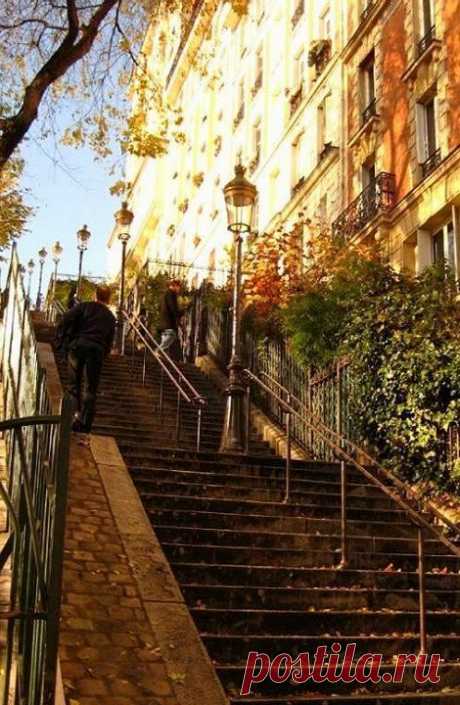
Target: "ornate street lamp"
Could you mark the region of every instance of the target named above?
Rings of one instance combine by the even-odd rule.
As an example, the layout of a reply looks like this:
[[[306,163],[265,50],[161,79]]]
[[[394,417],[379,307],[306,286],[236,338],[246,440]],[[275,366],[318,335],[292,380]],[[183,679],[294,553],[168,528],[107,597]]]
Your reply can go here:
[[[30,259],[27,265],[27,268],[29,276],[27,294],[27,299],[28,305],[30,305],[31,297],[30,299],[31,293],[31,285],[33,273],[35,266],[33,259]]]
[[[56,290],[57,277],[58,273],[58,268],[60,261],[62,255],[63,249],[59,241],[56,241],[52,247],[51,251],[54,264],[53,287],[52,291],[52,295],[53,301],[55,300]]]
[[[80,295],[80,291],[82,272],[83,257],[84,253],[87,249],[89,240],[91,236],[91,232],[87,229],[87,225],[84,225],[82,229],[77,232],[77,236],[79,255],[79,261],[78,276],[76,294],[76,298],[79,299]]]
[[[245,388],[242,376],[243,365],[241,359],[240,320],[241,316],[241,268],[243,236],[250,233],[253,220],[254,207],[257,197],[257,188],[245,178],[245,168],[239,163],[235,168],[235,178],[223,188],[227,211],[228,229],[234,235],[234,280],[232,330],[232,345],[231,358],[229,366],[229,382],[227,390],[227,403],[224,427],[220,451],[228,453],[244,453],[246,449],[244,414],[244,396]]]
[[[124,201],[120,210],[116,212],[115,216],[117,233],[118,239],[121,243],[122,251],[120,279],[120,288],[118,312],[117,335],[118,350],[122,355],[124,351],[124,321],[123,314],[125,299],[125,279],[126,257],[126,251],[130,236],[130,229],[134,216],[133,212],[128,209],[128,203]]]
[[[39,272],[39,282],[36,303],[36,309],[40,311],[41,305],[41,301],[42,295],[41,291],[42,287],[43,269],[46,258],[48,254],[45,248],[43,248],[38,252],[40,269]]]

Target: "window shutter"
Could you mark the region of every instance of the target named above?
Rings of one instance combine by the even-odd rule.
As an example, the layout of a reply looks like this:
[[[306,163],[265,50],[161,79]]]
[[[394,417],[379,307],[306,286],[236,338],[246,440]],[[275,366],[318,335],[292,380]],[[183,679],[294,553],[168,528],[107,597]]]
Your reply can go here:
[[[425,105],[418,103],[416,105],[416,134],[417,158],[419,163],[423,163],[429,155],[428,154],[427,129]]]

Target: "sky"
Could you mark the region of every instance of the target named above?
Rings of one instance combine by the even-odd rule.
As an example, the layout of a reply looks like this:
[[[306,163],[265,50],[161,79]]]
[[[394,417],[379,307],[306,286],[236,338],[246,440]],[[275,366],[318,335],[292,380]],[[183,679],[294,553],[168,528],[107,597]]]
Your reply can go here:
[[[92,234],[83,261],[83,274],[102,276],[106,274],[107,242],[114,223],[114,213],[119,207],[119,200],[110,195],[109,188],[118,178],[108,174],[108,167],[95,162],[93,153],[87,148],[75,149],[63,146],[56,147],[54,142],[39,142],[29,138],[22,146],[21,153],[26,164],[22,182],[30,191],[27,201],[36,211],[28,224],[28,231],[22,235],[18,242],[18,252],[21,263],[26,265],[31,257],[36,263],[32,283],[32,291],[35,298],[38,285],[38,252],[43,246],[49,252],[44,268],[43,280],[45,292],[54,268],[51,253],[52,244],[58,239],[64,249],[58,271],[64,274],[78,274],[77,232],[85,223]]]

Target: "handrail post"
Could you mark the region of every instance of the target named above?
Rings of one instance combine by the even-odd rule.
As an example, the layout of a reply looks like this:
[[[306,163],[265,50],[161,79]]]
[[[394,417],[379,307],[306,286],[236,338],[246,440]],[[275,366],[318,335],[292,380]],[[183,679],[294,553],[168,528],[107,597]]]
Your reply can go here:
[[[418,563],[419,585],[419,613],[420,647],[420,654],[427,654],[427,642],[426,619],[426,584],[425,561],[425,556],[423,530],[421,526],[418,526]]]
[[[142,380],[143,387],[144,385],[145,387],[146,375],[147,355],[147,349],[144,345],[143,365]]]
[[[311,377],[312,379],[312,375],[311,366],[308,369],[308,408],[311,414],[312,412],[312,407],[313,395]],[[311,452],[313,453],[313,443],[314,439],[313,428],[314,427],[310,426],[308,432],[308,445]]]
[[[285,481],[285,492],[284,503],[287,504],[290,500],[291,478],[291,439],[292,433],[291,414],[290,410],[287,410],[286,415],[286,458]],[[287,398],[287,402],[290,406],[291,401],[290,394]]]
[[[246,422],[245,445],[245,454],[247,455],[249,454],[250,434],[250,421],[251,399],[251,387],[249,382],[246,388],[246,417],[245,422]]]
[[[346,568],[349,560],[348,555],[347,518],[347,471],[345,461],[341,461],[340,471],[341,475],[341,562],[339,566],[340,570]]]
[[[198,408],[197,419],[197,442],[196,447],[197,453],[199,453],[201,448],[201,440],[202,418],[202,409],[201,404]]]
[[[160,369],[160,381],[159,402],[159,413],[161,419],[163,415],[164,397],[164,374],[162,366]]]
[[[176,445],[179,446],[181,427],[181,395],[180,390],[178,390],[177,394],[177,398],[176,421]]]

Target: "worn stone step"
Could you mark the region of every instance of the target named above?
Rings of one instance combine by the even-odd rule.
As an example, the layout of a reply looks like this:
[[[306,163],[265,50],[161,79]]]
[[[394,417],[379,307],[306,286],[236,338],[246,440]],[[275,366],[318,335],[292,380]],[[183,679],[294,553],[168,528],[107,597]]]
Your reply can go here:
[[[157,506],[164,508],[185,509],[217,512],[246,513],[278,513],[282,516],[306,516],[310,517],[337,516],[337,508],[325,505],[308,504],[305,502],[300,504],[271,502],[252,500],[234,499],[222,497],[218,498],[194,496],[186,496],[156,492],[145,492],[141,491],[141,496],[148,510]],[[396,521],[405,519],[405,514],[402,510],[386,508],[375,509],[355,508],[351,507],[347,512],[350,519],[363,519]]]
[[[316,609],[346,609],[379,608],[417,610],[419,606],[419,594],[417,588],[389,589],[362,587],[326,587],[295,588],[284,587],[219,584],[181,583],[181,590],[188,605],[194,607],[201,605],[210,608],[234,609],[243,608],[290,609],[294,608],[307,610],[312,607]],[[460,610],[460,590],[430,590],[426,595],[427,608],[435,610]]]
[[[375,636],[383,635],[418,634],[420,627],[418,611],[346,610],[293,610],[241,609],[198,607],[192,607],[190,611],[200,631],[205,632],[222,633],[228,635],[261,634],[273,636],[294,634],[304,637],[312,634],[330,636],[360,635],[371,634]],[[426,611],[428,633],[439,635],[455,635],[459,637],[460,612],[434,611]]]
[[[258,566],[267,565],[274,566],[278,565],[295,567],[306,566],[310,567],[333,566],[340,564],[341,555],[339,546],[336,550],[324,548],[317,549],[311,548],[305,549],[287,548],[279,545],[275,547],[222,546],[211,544],[194,544],[196,545],[162,542],[163,549],[171,561],[182,560],[188,562],[194,561],[208,565],[212,563],[245,564]],[[415,570],[418,564],[418,559],[415,553],[400,553],[393,551],[387,550],[373,553],[355,551],[350,554],[350,564],[357,569],[383,569],[393,562],[396,569],[408,571]],[[450,555],[438,555],[426,554],[425,561],[427,570],[446,567],[450,571],[458,571],[460,567],[460,559]]]
[[[329,635],[314,633],[310,634],[268,635],[256,633],[252,634],[230,635],[220,632],[200,632],[201,637],[212,659],[218,662],[230,662],[237,663],[251,651],[266,653],[272,658],[279,654],[284,653],[290,654],[294,659],[301,653],[308,650],[314,653],[319,646],[325,646],[330,653],[333,643],[338,643],[343,653],[348,643],[356,643],[356,658],[368,653],[382,654],[390,659],[396,654],[418,654],[420,647],[419,634],[406,635],[402,634],[377,635],[371,634],[361,635],[357,633],[344,636],[335,634]],[[460,646],[460,638],[459,634],[447,635],[429,635],[427,647],[428,653],[440,654],[443,659],[449,661],[455,661],[458,657]]]
[[[375,683],[369,682],[364,686],[355,683],[349,684],[340,680],[333,682],[327,680],[318,683],[309,681],[303,684],[294,683],[287,679],[282,683],[275,683],[268,677],[263,682],[252,684],[251,693],[260,697],[269,696],[280,698],[283,694],[290,699],[293,693],[299,698],[304,694],[307,698],[314,691],[327,695],[336,694],[332,702],[343,703],[342,699],[337,697],[355,691],[362,694],[363,690],[377,697],[384,692],[387,697],[392,693],[400,694],[404,691],[413,693],[418,689],[423,689],[424,693],[435,692],[445,689],[458,689],[460,696],[460,664],[453,662],[440,664],[438,671],[441,682],[434,684],[430,683],[418,684],[415,678],[416,667],[412,665],[407,665],[402,679],[396,683]],[[245,664],[217,664],[217,671],[227,691],[231,693],[239,693],[243,684]],[[384,659],[379,672],[381,676],[385,673],[393,675],[395,671],[395,663],[388,659]],[[351,673],[355,672],[357,661],[349,665]],[[337,671],[340,675],[342,664],[340,663]],[[311,658],[312,664],[314,657],[313,652]]]
[[[200,528],[245,530],[303,532],[327,533],[340,531],[341,524],[339,518],[332,519],[304,517],[286,517],[268,513],[246,514],[175,509],[164,509],[159,506],[148,510],[153,526],[157,524]],[[389,529],[387,521],[348,519],[348,529],[350,535],[359,535],[367,532],[371,534],[382,535]],[[395,535],[413,537],[415,529],[412,523],[407,522],[391,522],[391,526]]]
[[[235,545],[259,548],[287,548],[325,550],[338,550],[341,545],[341,534],[310,534],[306,532],[299,533],[234,529],[229,530],[175,526],[153,525],[160,540],[170,543],[176,543],[196,545],[206,543],[222,546],[231,546]],[[348,544],[350,553],[359,552],[364,553],[368,551],[372,554],[390,551],[394,553],[416,553],[417,547],[417,538],[398,537],[393,533],[384,536],[366,535],[350,537]],[[427,554],[450,555],[444,544],[434,539],[429,539],[424,543]]]
[[[210,563],[206,564],[206,573],[203,569],[203,564],[181,559],[170,561],[179,583],[193,583],[237,585],[243,584],[254,587],[282,587],[293,590],[299,588],[360,588],[392,590],[410,589],[418,590],[418,574],[414,571],[397,571],[386,572],[380,569],[361,569],[351,568],[340,570],[334,567],[307,567],[241,564],[230,563],[226,564]],[[457,593],[460,589],[460,575],[456,573],[441,574],[429,572],[426,575],[426,591],[450,590]]]

